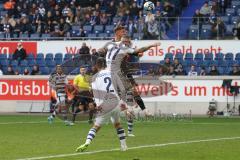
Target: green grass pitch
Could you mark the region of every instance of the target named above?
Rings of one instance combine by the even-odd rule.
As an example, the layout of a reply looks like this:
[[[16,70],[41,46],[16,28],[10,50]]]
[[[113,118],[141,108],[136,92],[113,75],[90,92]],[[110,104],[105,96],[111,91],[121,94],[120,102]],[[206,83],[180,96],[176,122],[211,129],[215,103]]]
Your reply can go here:
[[[27,159],[25,158],[41,159],[68,160],[155,160],[235,160],[240,159],[240,118],[194,118],[190,121],[137,121],[134,125],[134,131],[135,137],[128,137],[127,142],[129,150],[125,152],[117,150],[120,145],[115,130],[111,124],[103,126],[90,146],[87,151],[82,154],[76,154],[75,150],[78,145],[85,142],[86,135],[91,126],[87,123],[78,123],[74,126],[65,126],[61,120],[56,120],[51,126],[47,122],[47,116],[33,116],[29,115],[19,116],[12,116],[0,115],[0,160]],[[122,122],[125,129],[127,129],[126,123]]]

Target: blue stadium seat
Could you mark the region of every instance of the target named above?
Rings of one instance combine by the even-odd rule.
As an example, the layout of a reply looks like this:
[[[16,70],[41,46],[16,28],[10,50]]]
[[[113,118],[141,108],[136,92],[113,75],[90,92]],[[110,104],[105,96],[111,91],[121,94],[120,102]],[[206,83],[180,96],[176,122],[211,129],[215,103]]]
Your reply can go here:
[[[226,67],[224,71],[225,76],[226,75],[229,75],[232,70],[232,67]]]
[[[54,58],[54,60],[56,63],[56,65],[58,65],[62,64],[63,60],[60,58]]]
[[[213,60],[213,54],[211,53],[207,53],[209,54],[205,54],[204,60]]]
[[[53,56],[54,58],[53,53],[47,53],[45,57],[45,60],[50,61],[48,60],[53,60]]]
[[[223,67],[217,67],[217,69],[220,75],[224,75],[225,72]]]
[[[199,39],[199,26],[197,25],[191,25],[189,28],[189,39]]]
[[[42,53],[38,53],[36,58],[39,59],[44,59],[44,54]]]
[[[105,28],[105,33],[108,33],[109,34],[114,32],[114,25],[106,25]]]
[[[42,75],[49,75],[50,71],[48,67],[44,66],[40,66],[39,68]]]
[[[35,34],[31,34],[30,37],[30,38],[35,39],[41,38],[40,37],[39,33],[33,33]]]
[[[194,59],[195,60],[203,60],[203,56],[204,57],[203,53],[196,53]]]
[[[183,59],[183,54],[181,53],[176,53],[174,58],[179,59],[177,60],[182,61]]]
[[[0,62],[2,67],[7,67],[9,65],[9,61],[7,60],[3,60],[1,61]]]
[[[92,26],[90,25],[84,25],[83,28],[85,34],[91,33],[92,31]]]
[[[52,60],[50,60],[45,64],[50,68],[52,68],[56,66],[56,62]]]
[[[226,25],[226,35],[232,36],[233,35],[233,31],[234,25]]]
[[[20,67],[27,67],[28,65],[28,61],[26,60],[22,60],[20,63]]]
[[[36,63],[36,62],[33,58],[32,60],[28,60],[28,65],[31,67],[35,65]]]
[[[173,53],[166,53],[164,58],[168,58],[173,59]]]
[[[31,53],[28,54],[26,59],[29,61],[30,60],[34,60],[35,58],[33,54]]]
[[[64,59],[72,59],[73,55],[68,53],[64,55]]]
[[[54,57],[55,58],[63,58],[63,53],[58,52],[60,53],[56,53]]]
[[[240,7],[240,1],[236,0],[235,0],[231,2],[231,7],[235,9]]]
[[[108,38],[108,34],[106,33],[100,33],[99,32],[98,37],[104,38]]]
[[[211,27],[212,29],[211,25],[202,25],[201,34],[201,39],[210,39],[211,37],[212,32],[211,29],[212,31]]]
[[[236,62],[230,59],[225,61],[226,62],[226,66],[229,67],[231,66]]]
[[[224,54],[222,53],[218,53],[216,54],[214,59],[219,61],[220,59],[222,61],[224,58]]]
[[[11,66],[14,68],[18,66],[18,61],[16,60],[14,60],[10,62]]]
[[[19,37],[20,38],[25,38],[23,39],[29,38],[29,34],[22,33],[24,34],[20,34]]]
[[[98,35],[94,33],[90,33],[86,36],[89,38],[96,38],[97,36]]]
[[[203,62],[203,66],[206,67],[208,67],[213,63],[212,60],[208,59],[209,60],[204,60]]]
[[[44,38],[48,38],[52,36],[49,34],[42,34],[41,37]]]
[[[189,60],[193,60],[193,53],[186,53],[185,56],[184,60],[185,59],[186,60],[191,59]]]
[[[240,52],[238,53],[236,53],[235,58],[235,60],[239,61],[240,59]]]
[[[0,60],[7,60],[7,54],[4,54],[0,53]]]
[[[221,19],[226,25],[229,24],[229,17],[227,16],[222,16],[220,17]]]
[[[227,8],[226,11],[226,15],[229,16],[235,16],[235,9],[233,8]]]
[[[197,66],[199,67],[203,66],[204,62],[203,64],[204,61],[200,59],[196,59],[195,61]]]
[[[45,60],[43,59],[36,59],[36,64],[40,65],[39,66],[39,67],[43,67],[46,66]]]
[[[81,26],[79,25],[72,25],[72,30],[75,31],[79,31]]]
[[[102,25],[95,25],[93,31],[94,29],[94,33],[99,34],[97,33],[102,33],[104,29],[104,26]]]
[[[237,16],[240,16],[240,8],[238,8],[237,11]]]
[[[236,25],[240,20],[239,16],[232,16],[231,19],[231,24],[232,24]]]

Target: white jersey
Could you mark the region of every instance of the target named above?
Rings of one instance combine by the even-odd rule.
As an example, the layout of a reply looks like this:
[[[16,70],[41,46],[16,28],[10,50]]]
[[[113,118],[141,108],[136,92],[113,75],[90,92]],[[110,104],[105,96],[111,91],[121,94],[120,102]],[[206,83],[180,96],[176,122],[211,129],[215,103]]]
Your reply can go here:
[[[133,54],[134,53],[134,49],[133,49],[129,47],[123,46],[120,42],[116,42],[114,43],[110,43],[112,44],[108,45],[108,49],[106,57],[107,69],[111,70],[113,72],[118,72],[120,70],[121,64],[125,56],[129,54]]]
[[[92,82],[92,87],[94,99],[97,106],[101,106],[103,110],[104,114],[105,113],[112,110],[113,109],[119,105],[120,99],[117,92],[117,89],[114,88],[114,86],[118,86],[119,80],[113,80],[111,74],[110,70],[105,69],[98,72],[98,73],[94,75]]]

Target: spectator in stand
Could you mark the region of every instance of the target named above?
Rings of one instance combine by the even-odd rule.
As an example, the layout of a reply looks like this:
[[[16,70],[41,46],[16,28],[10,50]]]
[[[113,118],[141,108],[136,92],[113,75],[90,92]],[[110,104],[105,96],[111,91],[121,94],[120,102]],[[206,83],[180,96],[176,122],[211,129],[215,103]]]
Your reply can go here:
[[[165,58],[165,60],[163,66],[163,72],[165,75],[169,73],[170,68],[171,64],[171,62],[169,58]]]
[[[214,64],[213,66],[212,64],[211,69],[208,75],[212,76],[216,76],[219,75],[219,71],[218,71],[216,66]]]
[[[169,73],[168,71],[167,75],[172,75],[173,76],[177,75],[177,73],[174,69],[174,66],[172,65],[170,65],[169,69]]]
[[[157,11],[162,12],[164,8],[163,7],[161,2],[159,1],[157,1],[155,9]]]
[[[232,71],[228,74],[230,75],[239,76],[240,75],[240,71],[238,67],[238,65],[234,64],[232,67]]]
[[[240,40],[240,22],[238,23],[237,23],[235,27],[234,26],[233,31],[234,39],[239,40]]]
[[[201,69],[199,75],[202,76],[206,76],[206,71],[205,67],[201,67]]]
[[[224,23],[221,19],[221,17],[217,17],[217,19],[216,23],[213,24],[212,29],[213,37],[217,37],[217,39],[224,37],[226,31],[226,27]]]
[[[230,0],[216,0],[218,1],[218,5],[219,7],[220,13],[225,14],[226,13],[226,9],[228,6],[228,4]]]
[[[90,22],[90,23],[93,27],[95,25],[99,25],[100,24],[100,20],[99,13],[98,11],[93,11],[93,13],[90,19],[91,19]]]
[[[177,75],[185,75],[182,64],[178,62],[180,61],[179,60],[175,58],[174,61],[173,68],[174,66],[174,70],[176,74]]]
[[[25,68],[23,72],[23,75],[29,75],[30,73],[31,72],[27,69],[29,68]]]
[[[112,0],[106,10],[106,13],[108,17],[113,18],[115,16],[117,9],[114,1]]]
[[[131,6],[130,7],[130,13],[131,17],[135,19],[138,14],[140,10],[137,6],[136,2],[133,2]]]
[[[22,43],[20,41],[17,45],[17,49],[15,51],[13,55],[13,60],[18,60],[19,62],[25,59],[26,59],[27,55],[26,51],[23,47]]]
[[[5,74],[6,75],[14,75],[15,74],[11,65],[9,65]]]
[[[86,35],[82,27],[79,29],[79,33],[76,35],[79,37],[85,37]]]
[[[175,11],[174,12],[175,6],[174,5],[167,1],[165,1],[164,4],[163,10],[165,13],[166,17],[175,17],[176,16]],[[170,19],[168,20],[172,22],[173,20],[174,19]]]
[[[153,66],[151,65],[148,71],[147,75],[152,76],[156,75],[155,74],[155,70]]]
[[[100,56],[96,49],[94,48],[91,50],[92,54],[91,55],[98,57]]]
[[[89,55],[90,54],[90,50],[88,46],[87,46],[85,42],[84,43],[83,41],[82,46],[79,51],[79,54]]]
[[[164,70],[162,65],[160,65],[156,73],[156,75],[161,76],[165,75],[164,74]]]
[[[103,25],[107,25],[109,23],[109,19],[106,14],[107,13],[102,13],[100,17],[100,24]]]
[[[41,75],[41,73],[39,69],[39,66],[38,65],[34,65],[32,71],[30,75]]]
[[[195,15],[194,13],[192,24],[197,25],[197,24],[200,25],[203,23],[203,16],[200,12],[198,8],[195,12]]]
[[[16,69],[14,73],[14,75],[20,75],[20,73],[18,69]]]
[[[200,12],[203,16],[204,18],[205,16],[204,20],[207,21],[208,19],[209,14],[210,16],[211,10],[210,5],[209,7],[207,0],[202,7],[201,6]]]
[[[188,76],[197,76],[198,75],[195,65],[192,65],[189,72],[188,71]]]

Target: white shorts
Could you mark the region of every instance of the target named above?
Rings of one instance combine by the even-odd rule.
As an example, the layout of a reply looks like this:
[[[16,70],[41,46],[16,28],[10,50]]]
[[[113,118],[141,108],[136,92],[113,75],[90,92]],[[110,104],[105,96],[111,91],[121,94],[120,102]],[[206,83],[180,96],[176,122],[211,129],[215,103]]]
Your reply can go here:
[[[105,114],[99,115],[98,114],[95,120],[95,125],[99,126],[103,126],[101,125],[108,123],[111,119],[112,124],[119,123],[120,121],[120,113],[121,111],[119,106],[116,107],[111,111]]]
[[[65,104],[66,98],[66,94],[57,94],[57,104],[55,105],[59,105],[64,106]]]

